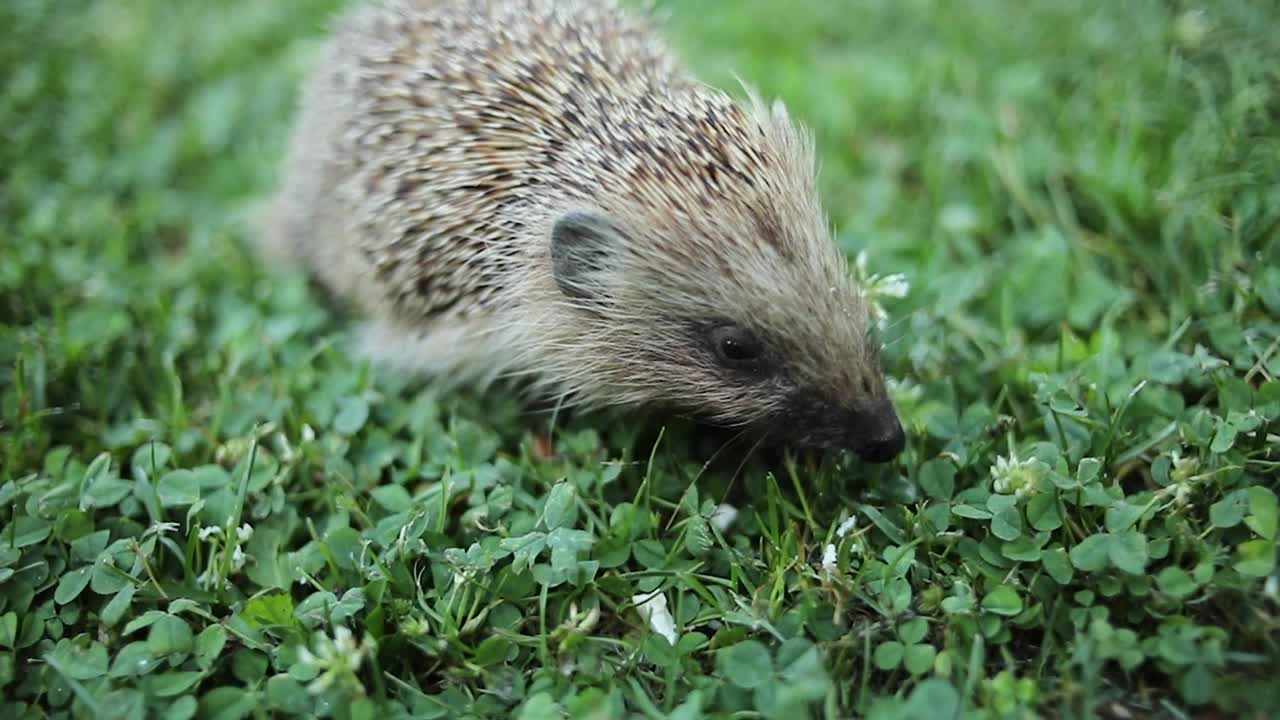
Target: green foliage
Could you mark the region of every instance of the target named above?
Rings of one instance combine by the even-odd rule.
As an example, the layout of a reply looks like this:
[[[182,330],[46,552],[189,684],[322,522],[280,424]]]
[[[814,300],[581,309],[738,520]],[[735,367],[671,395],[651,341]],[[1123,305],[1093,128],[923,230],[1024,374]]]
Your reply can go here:
[[[654,718],[806,717],[935,718],[1274,716],[1280,706],[1280,572],[1276,568],[1280,429],[1280,16],[1266,3],[1035,3],[671,1],[670,37],[706,79],[732,89],[734,71],[787,102],[818,136],[823,190],[843,246],[888,312],[884,358],[911,440],[899,464],[872,468],[843,456],[766,459],[731,445],[716,464],[686,426],[668,425],[655,443],[635,419],[580,416],[553,428],[503,393],[438,395],[419,382],[359,364],[343,351],[348,324],[296,275],[270,272],[246,252],[240,213],[270,186],[302,69],[338,0],[202,3],[11,0],[0,4],[1,42],[0,363],[0,708],[13,717]],[[724,497],[739,511],[725,526]]]

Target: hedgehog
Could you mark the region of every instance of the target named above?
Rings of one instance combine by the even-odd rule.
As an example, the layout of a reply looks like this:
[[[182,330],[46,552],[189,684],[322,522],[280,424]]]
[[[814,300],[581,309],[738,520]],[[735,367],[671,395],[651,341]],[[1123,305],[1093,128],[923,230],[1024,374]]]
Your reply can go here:
[[[654,17],[609,0],[368,0],[340,14],[303,86],[279,184],[265,202],[258,233],[264,263],[296,266],[364,317],[353,333],[358,351],[375,363],[430,376],[443,384],[508,381],[558,407],[661,409],[722,428],[751,430],[796,449],[851,450],[870,463],[892,461],[904,448],[905,434],[885,382],[870,304],[836,244],[818,196],[814,138],[778,101],[768,102],[744,82],[741,99],[701,82],[684,70],[660,38]]]

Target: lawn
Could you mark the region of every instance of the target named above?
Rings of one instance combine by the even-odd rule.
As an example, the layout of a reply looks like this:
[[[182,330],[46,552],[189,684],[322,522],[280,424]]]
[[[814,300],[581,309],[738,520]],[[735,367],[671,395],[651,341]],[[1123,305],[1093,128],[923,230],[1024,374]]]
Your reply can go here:
[[[1269,2],[834,0],[664,0],[671,41],[703,79],[732,90],[735,72],[787,106],[818,135],[822,192],[841,244],[886,311],[885,363],[910,439],[892,466],[864,466],[851,457],[756,453],[711,441],[681,422],[604,413],[559,420],[526,411],[505,391],[437,393],[425,382],[364,365],[344,351],[351,322],[296,275],[267,268],[248,253],[242,212],[274,182],[300,77],[339,0],[4,0],[0,10],[0,713],[11,718],[760,718],[1276,717],[1280,710],[1280,569],[1276,569],[1280,449],[1280,8]]]

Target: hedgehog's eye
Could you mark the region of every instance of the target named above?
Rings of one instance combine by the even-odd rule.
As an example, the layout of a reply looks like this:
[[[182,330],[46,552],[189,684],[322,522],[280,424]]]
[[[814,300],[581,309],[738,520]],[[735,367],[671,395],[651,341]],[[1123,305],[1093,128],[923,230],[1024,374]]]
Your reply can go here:
[[[722,325],[710,330],[710,340],[718,361],[724,366],[736,369],[757,369],[763,360],[764,350],[762,343],[751,334],[739,327],[732,325]]]

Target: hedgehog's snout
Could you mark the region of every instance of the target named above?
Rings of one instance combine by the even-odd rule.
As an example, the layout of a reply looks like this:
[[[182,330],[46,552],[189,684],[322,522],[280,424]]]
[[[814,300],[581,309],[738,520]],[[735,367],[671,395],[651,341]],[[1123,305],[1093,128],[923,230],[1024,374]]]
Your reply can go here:
[[[773,429],[795,446],[832,450],[836,449],[851,450],[866,462],[885,463],[897,457],[905,447],[905,432],[893,403],[886,397],[861,398],[848,405],[834,403],[813,392],[805,392],[797,395],[783,412],[771,418]]]
[[[850,414],[847,430],[847,439],[850,447],[865,461],[876,463],[884,463],[896,458],[905,447],[905,432],[891,402],[882,402],[873,407],[856,409]]]

